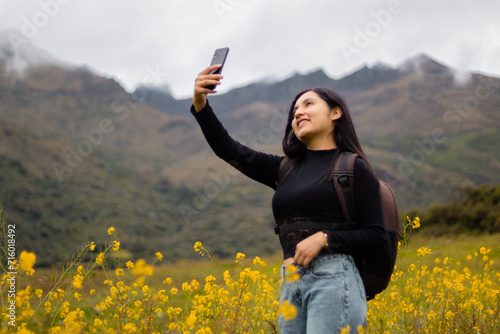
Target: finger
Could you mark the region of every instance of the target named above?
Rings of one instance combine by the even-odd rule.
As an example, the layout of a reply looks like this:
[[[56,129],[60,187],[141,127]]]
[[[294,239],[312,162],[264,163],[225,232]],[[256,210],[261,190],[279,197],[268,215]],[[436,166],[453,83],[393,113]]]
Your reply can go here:
[[[201,75],[207,75],[212,71],[221,67],[223,65],[219,64],[214,64],[216,65],[212,65],[207,68],[198,74]]]
[[[294,257],[294,261],[297,265],[302,266],[303,264],[304,257],[302,256],[300,252],[298,253],[296,253]]]
[[[197,80],[196,85],[200,86],[201,87],[205,87],[209,85],[220,85],[221,83],[220,81],[216,79],[204,78],[205,79],[199,78],[201,79]]]

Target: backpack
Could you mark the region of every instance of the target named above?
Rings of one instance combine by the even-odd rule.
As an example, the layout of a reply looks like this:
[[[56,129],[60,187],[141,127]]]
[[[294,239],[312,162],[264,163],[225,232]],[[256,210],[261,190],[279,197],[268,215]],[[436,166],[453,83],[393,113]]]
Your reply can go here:
[[[371,300],[378,294],[387,288],[395,266],[397,255],[401,224],[400,225],[397,203],[393,192],[389,185],[383,181],[379,181],[380,185],[380,193],[384,225],[386,233],[387,242],[386,247],[376,252],[355,259],[356,265],[360,273],[365,289],[367,300]],[[354,197],[354,163],[358,155],[350,152],[341,152],[334,165],[333,178],[334,187],[336,191],[340,204],[345,223],[341,224],[336,223],[324,226],[324,223],[318,223],[308,222],[283,226],[274,226],[276,234],[283,233],[295,229],[308,228],[323,229],[356,229],[357,225],[355,212]],[[281,162],[279,174],[287,158]]]
[[[387,288],[391,278],[396,262],[401,225],[399,220],[399,216],[396,199],[393,191],[389,185],[383,181],[379,181],[381,202],[383,214],[383,220],[386,233],[387,243],[385,248],[373,253],[365,255],[360,258],[356,259],[356,264],[360,273],[365,289],[367,300],[370,300]],[[354,168],[354,162],[358,155],[350,152],[342,152],[338,158],[334,168],[334,186],[338,196],[345,221],[349,223],[352,228],[356,228],[356,221],[353,192],[354,176],[353,170]]]

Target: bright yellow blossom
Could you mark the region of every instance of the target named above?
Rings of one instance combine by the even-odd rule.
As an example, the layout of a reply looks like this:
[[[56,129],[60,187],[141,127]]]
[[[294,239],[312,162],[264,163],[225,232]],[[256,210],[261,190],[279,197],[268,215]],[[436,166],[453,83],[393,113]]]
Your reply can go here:
[[[96,259],[96,263],[98,266],[102,266],[104,262],[104,253],[100,253]]]
[[[238,252],[236,256],[236,258],[235,262],[239,262],[243,260],[246,256],[244,253]]]
[[[285,269],[285,282],[291,282],[299,280],[301,276],[300,275],[298,272],[298,267],[292,264],[288,265],[287,265]]]
[[[133,269],[134,267],[134,263],[132,261],[128,261],[126,264],[127,269]]]
[[[160,261],[162,261],[163,257],[162,253],[158,252],[154,254],[156,255],[156,258]]]
[[[36,255],[33,253],[25,251],[22,251],[19,257],[20,264],[21,268],[25,271],[27,275],[33,275],[35,271],[33,267],[36,261]]]
[[[83,276],[80,275],[76,275],[73,277],[73,281],[72,285],[77,289],[81,289],[82,287]]]
[[[197,252],[200,252],[202,245],[202,243],[198,241],[199,242],[196,242],[194,246],[194,250]]]
[[[116,241],[113,241],[112,251],[118,251],[120,247],[120,242],[119,242],[115,240]]]
[[[481,247],[479,251],[481,253],[479,254],[485,255],[487,254],[492,250],[488,249],[484,248],[486,247]]]
[[[115,233],[115,228],[113,227],[109,227],[107,231],[108,235],[112,235],[113,233],[114,231]]]
[[[153,273],[153,267],[147,264],[145,260],[143,259],[138,259],[134,265],[132,272],[133,276],[140,276],[142,275],[147,276],[151,276]]]
[[[194,329],[196,321],[197,321],[197,317],[195,312],[193,311],[192,310],[189,316],[188,316],[186,320],[186,324],[187,324],[189,329]]]
[[[428,254],[431,254],[432,253],[431,249],[430,249],[426,247],[422,247],[417,250],[417,256],[424,256]]]
[[[258,264],[262,266],[266,266],[266,262],[261,259],[261,258],[257,256],[257,257],[254,258],[253,263],[254,264]]]
[[[288,301],[286,299],[280,306],[279,313],[284,317],[286,321],[288,321],[295,318],[297,315],[297,310],[295,306]]]

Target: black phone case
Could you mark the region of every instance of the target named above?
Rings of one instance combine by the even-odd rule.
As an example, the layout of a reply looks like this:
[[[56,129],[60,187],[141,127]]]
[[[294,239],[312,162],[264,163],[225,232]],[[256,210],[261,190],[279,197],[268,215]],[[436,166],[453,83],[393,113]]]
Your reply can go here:
[[[210,66],[217,64],[221,64],[223,65],[219,68],[210,72],[210,74],[219,74],[221,73],[225,63],[229,50],[229,48],[225,47],[227,48],[222,48],[215,50]],[[209,85],[205,87],[211,90],[215,89],[216,85]]]

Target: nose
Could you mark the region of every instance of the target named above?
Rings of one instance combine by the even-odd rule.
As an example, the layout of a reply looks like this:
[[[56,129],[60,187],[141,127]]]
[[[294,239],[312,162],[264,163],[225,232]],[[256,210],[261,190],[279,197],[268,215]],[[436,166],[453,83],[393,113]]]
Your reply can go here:
[[[300,108],[296,109],[296,110],[294,114],[294,118],[298,118],[299,116],[303,115],[303,110]]]

